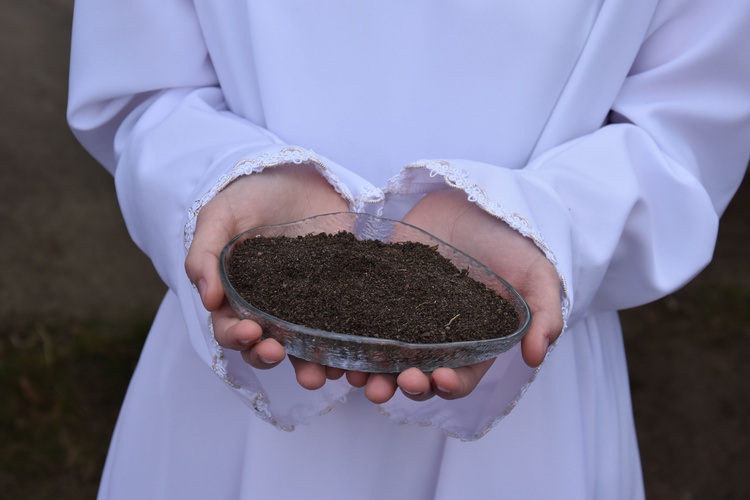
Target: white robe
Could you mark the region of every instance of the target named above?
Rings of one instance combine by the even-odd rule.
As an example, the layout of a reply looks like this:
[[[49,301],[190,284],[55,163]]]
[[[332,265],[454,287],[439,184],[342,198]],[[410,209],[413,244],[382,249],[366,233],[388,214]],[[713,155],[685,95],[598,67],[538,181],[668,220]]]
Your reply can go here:
[[[643,488],[618,311],[652,301],[681,287],[711,259],[719,217],[742,179],[749,153],[750,121],[750,4],[745,0],[579,0],[493,1],[193,0],[77,0],[75,8],[68,118],[78,138],[114,175],[120,204],[130,233],[169,287],[125,399],[103,474],[101,498],[640,498]],[[535,241],[557,268],[566,330],[538,371],[525,366],[516,347],[500,357],[472,394],[463,400],[414,402],[399,394],[379,408],[339,379],[314,392],[297,387],[289,362],[269,371],[256,371],[213,341],[206,314],[182,267],[198,213],[217,191],[237,177],[288,162],[312,162],[354,209],[399,218],[424,194],[437,189],[462,188],[471,200]]]

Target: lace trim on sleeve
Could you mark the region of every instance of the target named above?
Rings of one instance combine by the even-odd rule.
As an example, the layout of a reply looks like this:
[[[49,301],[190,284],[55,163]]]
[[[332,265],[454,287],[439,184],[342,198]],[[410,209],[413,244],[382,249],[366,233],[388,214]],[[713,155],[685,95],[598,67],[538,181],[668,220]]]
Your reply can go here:
[[[557,271],[560,283],[561,304],[565,331],[570,310],[567,282],[560,269],[557,259],[540,234],[528,219],[517,213],[507,211],[501,204],[491,201],[485,189],[471,181],[469,172],[459,168],[444,160],[423,160],[408,165],[397,175],[389,180],[386,192],[397,194],[422,194],[435,190],[435,183],[423,182],[410,178],[412,171],[421,169],[428,172],[430,178],[441,176],[446,185],[452,188],[463,190],[467,195],[469,201],[475,203],[486,212],[503,221],[524,236],[530,238],[545,255]],[[431,417],[424,415],[409,415],[409,412],[398,411],[394,413],[384,406],[380,406],[380,412],[395,423],[417,425],[441,429],[446,436],[466,441],[473,441],[481,438],[502,421],[516,406],[535,379],[544,364],[556,346],[556,342],[550,346],[543,362],[532,372],[528,381],[523,384],[506,408],[499,414],[489,420],[475,432],[468,433],[453,427],[445,422],[445,415],[436,414]]]
[[[242,386],[239,382],[232,379],[227,370],[227,362],[224,356],[223,348],[219,345],[214,336],[212,321],[209,316],[208,327],[211,337],[210,344],[210,348],[212,356],[212,368],[216,375],[229,386],[233,389],[242,392],[245,399],[258,417],[277,428],[290,432],[294,430],[294,426],[280,426],[268,407],[268,396],[260,390],[254,391]]]
[[[445,436],[451,438],[466,442],[476,441],[480,439],[493,429],[503,419],[510,414],[520,401],[526,391],[536,378],[541,368],[540,364],[534,371],[529,381],[522,387],[517,396],[500,416],[491,421],[477,433],[470,435],[452,431],[443,427],[443,422],[436,419],[430,420],[413,420],[408,418],[400,420],[395,419],[393,415],[382,406],[378,406],[378,410],[382,415],[398,425],[416,425],[422,427],[436,428],[440,429]],[[554,345],[549,348],[547,356],[554,349]]]
[[[184,247],[188,252],[193,240],[198,214],[203,207],[230,183],[241,176],[260,172],[265,169],[287,164],[298,164],[309,163],[314,164],[319,172],[348,203],[355,210],[369,203],[380,203],[384,196],[381,190],[365,188],[360,196],[355,200],[348,188],[329,167],[324,164],[314,153],[295,147],[286,147],[276,153],[266,152],[255,158],[243,160],[235,164],[229,172],[221,176],[214,186],[191,206],[184,229]],[[215,374],[239,395],[241,400],[262,420],[281,430],[292,432],[296,424],[309,422],[312,417],[330,412],[335,401],[344,401],[347,395],[340,390],[328,388],[320,390],[321,399],[327,403],[303,404],[291,409],[289,414],[277,417],[272,412],[270,398],[257,382],[247,379],[240,380],[237,376],[232,375],[227,357],[224,350],[215,339],[213,325],[209,315],[207,329],[204,333],[211,359],[211,367]]]
[[[356,202],[350,191],[340,180],[337,175],[312,152],[296,147],[286,147],[277,153],[265,152],[255,158],[245,159],[235,164],[231,171],[221,176],[215,185],[199,199],[195,201],[188,211],[188,218],[185,225],[183,238],[185,250],[189,250],[193,240],[198,214],[204,206],[229,184],[241,176],[260,172],[265,169],[287,164],[297,164],[310,163],[314,164],[319,172],[348,203],[354,210],[358,210],[362,204],[371,202],[370,200],[361,198]]]
[[[251,408],[257,417],[280,430],[288,432],[294,431],[297,423],[308,424],[312,417],[324,415],[333,409],[332,403],[321,410],[306,411],[298,408],[287,420],[290,422],[280,422],[273,414],[270,408],[270,401],[268,395],[262,390],[256,387],[251,387],[232,377],[227,368],[228,361],[225,357],[223,348],[219,345],[214,336],[213,325],[209,316],[208,323],[208,329],[210,333],[209,347],[212,355],[212,369],[217,376],[232,389],[239,392],[242,400]],[[345,401],[347,396],[332,396],[331,400]]]
[[[554,266],[558,274],[560,280],[562,312],[564,324],[563,331],[565,330],[570,310],[570,305],[567,282],[565,277],[560,270],[558,262],[552,250],[548,247],[540,233],[536,231],[530,221],[522,215],[506,211],[501,204],[491,201],[485,190],[481,186],[471,183],[469,173],[465,170],[454,167],[450,162],[443,160],[422,160],[405,166],[405,171],[413,169],[428,169],[430,177],[442,176],[446,184],[450,187],[463,190],[467,195],[469,201],[475,203],[486,212],[495,217],[502,220],[524,236],[530,238]],[[394,192],[402,189],[403,173],[389,182],[388,190]]]

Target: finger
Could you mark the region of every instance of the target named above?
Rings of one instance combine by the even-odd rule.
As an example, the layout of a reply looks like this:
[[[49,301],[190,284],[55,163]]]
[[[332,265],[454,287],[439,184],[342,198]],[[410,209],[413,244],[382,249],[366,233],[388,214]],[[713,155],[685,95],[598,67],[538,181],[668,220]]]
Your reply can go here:
[[[521,341],[523,358],[527,365],[531,367],[538,367],[543,361],[551,344],[559,337],[562,329],[562,317],[561,312],[551,312],[543,310],[532,313],[532,322],[529,330]]]
[[[450,400],[462,398],[468,396],[476,387],[494,362],[494,358],[472,365],[455,369],[443,368],[439,368],[432,373],[432,389],[434,393],[444,399]]]
[[[195,284],[199,291],[204,306],[208,311],[213,311],[220,307],[223,300],[224,294],[219,275],[219,256],[224,245],[233,237],[231,224],[232,218],[230,214],[225,214],[221,206],[213,205],[209,203],[202,209],[197,222],[194,238],[185,261],[185,270],[191,282]]]
[[[349,384],[355,387],[360,388],[365,386],[370,374],[368,373],[356,371],[346,371],[346,378]]]
[[[367,399],[376,404],[383,404],[392,398],[397,388],[396,377],[394,374],[370,374],[367,381],[364,392]]]
[[[531,290],[525,292],[531,313],[531,324],[528,331],[522,341],[522,353],[525,363],[532,367],[537,367],[543,362],[549,347],[560,335],[563,325],[562,309],[560,302],[559,279],[555,271],[549,269],[547,273],[538,275],[538,284]]]
[[[345,370],[337,368],[327,366],[325,367],[326,377],[329,380],[337,380],[341,378],[344,374]]]
[[[252,346],[251,348],[241,351],[242,358],[247,363],[257,369],[269,369],[276,366],[283,361],[286,355],[284,348],[275,339],[264,339]]]
[[[432,390],[430,377],[417,368],[410,368],[399,374],[396,381],[402,392],[408,398],[417,401],[426,401],[434,396]]]
[[[219,309],[211,314],[214,333],[216,340],[222,347],[235,350],[245,350],[260,340],[262,333],[262,329],[256,322],[249,320],[239,320],[229,305],[225,302]]]
[[[522,352],[525,363],[531,367],[538,367],[545,358],[548,348],[559,336],[564,324],[562,313],[559,278],[556,269],[545,259],[542,264],[537,266],[537,271],[524,279],[524,286],[518,289],[526,299],[531,313],[531,324],[522,341]]]
[[[316,390],[324,386],[326,381],[326,371],[324,366],[297,358],[293,356],[288,356],[293,365],[298,383],[304,388],[310,390]]]

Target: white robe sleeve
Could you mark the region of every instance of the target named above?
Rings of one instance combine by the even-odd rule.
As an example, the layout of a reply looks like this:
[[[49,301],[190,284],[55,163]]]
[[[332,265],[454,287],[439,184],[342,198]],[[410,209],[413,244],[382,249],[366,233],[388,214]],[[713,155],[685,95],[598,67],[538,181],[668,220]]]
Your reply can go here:
[[[652,301],[678,289],[703,269],[712,257],[719,217],[741,182],[750,156],[750,60],[747,56],[749,3],[729,0],[725,9],[712,2],[662,2],[628,77],[611,105],[612,113],[606,126],[539,153],[524,168],[516,170],[460,159],[418,161],[406,168],[388,191],[408,193],[410,184],[440,183],[465,190],[470,199],[537,242],[558,268],[574,321],[583,315],[632,307]]]
[[[293,419],[271,417],[267,392],[273,392],[274,378],[262,383],[236,353],[223,353],[211,334],[207,314],[184,271],[184,261],[198,212],[220,189],[236,177],[284,163],[312,163],[355,210],[365,197],[381,193],[355,174],[307,150],[287,144],[267,130],[229,111],[212,66],[192,1],[170,0],[155,3],[145,0],[107,1],[83,1],[76,2],[73,31],[68,121],[79,141],[114,175],[119,202],[128,229],[135,243],[149,256],[161,278],[179,298],[192,343],[200,357],[220,375],[260,416],[281,427],[292,427],[294,423],[327,409],[331,401],[343,396],[350,388],[342,381],[314,394],[298,387],[292,374],[276,377],[289,381],[274,401],[279,415],[295,415]],[[237,367],[237,378],[227,371],[229,364]]]
[[[712,257],[720,216],[742,180],[750,154],[750,60],[748,55],[750,4],[740,1],[716,2],[667,2],[662,2],[630,72],[611,106],[611,117],[603,127],[543,151],[519,170],[462,159],[422,160],[408,166],[390,185],[386,196],[398,196],[450,187],[464,190],[470,200],[535,241],[553,263],[560,274],[563,311],[569,328],[588,315],[638,306],[660,298],[680,288],[704,268]],[[435,400],[419,405],[399,396],[384,408],[397,421],[437,425],[466,440],[480,437],[514,407],[538,372],[523,365],[519,348],[501,355],[472,395],[455,403]]]

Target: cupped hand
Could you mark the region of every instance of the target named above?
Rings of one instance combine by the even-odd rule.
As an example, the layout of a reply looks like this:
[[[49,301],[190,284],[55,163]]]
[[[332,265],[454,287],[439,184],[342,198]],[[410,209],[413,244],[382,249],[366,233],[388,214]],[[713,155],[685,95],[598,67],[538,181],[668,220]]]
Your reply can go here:
[[[559,278],[553,266],[534,242],[514,230],[503,221],[485,212],[469,201],[463,191],[453,189],[431,192],[416,204],[403,220],[428,232],[470,255],[486,265],[516,288],[528,302],[532,316],[532,323],[522,342],[522,354],[525,361],[531,368],[541,364],[549,346],[560,335],[563,326]],[[428,375],[414,368],[397,375],[348,372],[346,377],[351,385],[365,388],[365,394],[372,402],[382,403],[390,399],[398,388],[409,398],[420,401],[428,399],[436,395],[445,399],[455,399],[467,396],[474,390],[494,361],[488,360],[475,365],[454,369],[440,368]]]
[[[224,245],[235,235],[253,227],[288,222],[325,213],[348,211],[349,205],[311,165],[282,165],[236,179],[204,206],[198,216],[194,238],[185,262],[185,268],[189,279],[197,286],[204,307],[210,311],[216,340],[223,347],[240,351],[244,360],[253,367],[263,369],[274,367],[284,359],[285,351],[279,343],[271,339],[261,340],[262,328],[252,320],[239,320],[225,298],[219,275],[219,256]],[[339,378],[344,372],[292,358],[299,384],[309,389],[320,388],[328,378]]]

